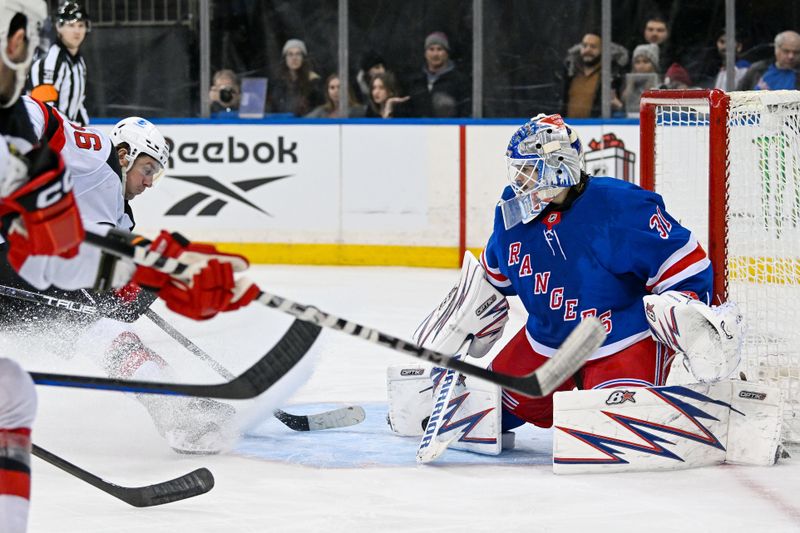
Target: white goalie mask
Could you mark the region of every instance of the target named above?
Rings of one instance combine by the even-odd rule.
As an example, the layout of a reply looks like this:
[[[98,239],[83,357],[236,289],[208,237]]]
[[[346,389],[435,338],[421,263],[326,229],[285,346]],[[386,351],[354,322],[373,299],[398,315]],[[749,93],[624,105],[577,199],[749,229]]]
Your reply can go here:
[[[145,119],[138,117],[128,117],[115,125],[110,134],[110,138],[115,147],[123,143],[127,144],[129,148],[125,158],[128,163],[124,169],[125,173],[132,167],[137,157],[142,154],[146,154],[156,160],[160,166],[159,170],[153,177],[154,185],[160,177],[162,177],[169,162],[170,151],[169,146],[164,137],[152,123]]]
[[[44,20],[47,16],[47,6],[44,0],[0,0],[0,55],[5,66],[15,72],[15,84],[13,94],[0,99],[0,107],[5,108],[11,107],[17,100],[24,86],[34,53],[39,45]],[[27,49],[25,57],[19,62],[15,62],[7,55],[7,51],[11,29],[11,24],[17,14],[25,17],[25,25],[19,27],[15,24],[14,31],[20,28],[24,28],[26,33]]]
[[[516,131],[509,143],[506,155],[508,179],[516,197],[500,203],[504,219],[505,228],[509,229],[520,223],[528,223],[545,209],[556,196],[566,188],[576,185],[580,182],[583,166],[581,142],[574,130],[564,123],[560,115],[546,115],[540,114],[530,120]]]

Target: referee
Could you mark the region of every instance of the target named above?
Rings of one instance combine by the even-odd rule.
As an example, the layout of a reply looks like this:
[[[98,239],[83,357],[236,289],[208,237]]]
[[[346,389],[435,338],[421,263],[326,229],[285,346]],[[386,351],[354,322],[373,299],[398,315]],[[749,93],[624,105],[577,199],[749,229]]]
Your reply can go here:
[[[57,40],[49,49],[45,55],[39,57],[33,64],[30,72],[31,96],[41,101],[54,106],[73,122],[85,126],[90,122],[84,105],[86,84],[86,64],[79,50],[90,28],[90,17],[77,1],[68,1],[61,2],[55,17]]]

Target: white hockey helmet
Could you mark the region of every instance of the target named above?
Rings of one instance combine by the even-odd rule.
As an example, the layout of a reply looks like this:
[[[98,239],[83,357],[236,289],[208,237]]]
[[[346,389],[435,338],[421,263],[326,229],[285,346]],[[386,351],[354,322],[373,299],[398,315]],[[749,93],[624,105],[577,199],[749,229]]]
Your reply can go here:
[[[0,99],[0,107],[4,108],[11,107],[17,100],[23,88],[28,75],[28,71],[34,54],[39,45],[41,31],[43,27],[43,23],[47,16],[47,6],[45,0],[0,0],[0,55],[4,64],[15,72],[15,84],[14,93],[6,98]],[[24,20],[25,26],[19,26],[15,24],[14,31],[21,28],[26,29],[27,51],[25,58],[20,62],[14,62],[8,56],[6,51],[12,22],[16,15],[22,15],[25,19],[18,19],[18,23]]]
[[[123,143],[127,144],[129,152],[125,157],[129,164],[124,168],[126,172],[130,169],[139,155],[145,154],[156,160],[161,166],[160,171],[153,177],[153,182],[157,181],[163,174],[169,162],[170,152],[168,143],[156,127],[149,121],[140,117],[129,117],[117,123],[113,128],[110,134],[111,142],[117,147]]]

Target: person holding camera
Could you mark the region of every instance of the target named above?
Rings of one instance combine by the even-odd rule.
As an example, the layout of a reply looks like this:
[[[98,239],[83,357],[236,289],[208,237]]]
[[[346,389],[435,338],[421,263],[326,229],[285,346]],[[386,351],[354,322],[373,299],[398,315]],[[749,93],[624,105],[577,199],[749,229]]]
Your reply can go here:
[[[241,94],[241,86],[239,78],[232,70],[226,69],[222,69],[215,73],[212,80],[212,85],[209,91],[210,109],[211,114],[234,112],[238,110],[240,104]]]

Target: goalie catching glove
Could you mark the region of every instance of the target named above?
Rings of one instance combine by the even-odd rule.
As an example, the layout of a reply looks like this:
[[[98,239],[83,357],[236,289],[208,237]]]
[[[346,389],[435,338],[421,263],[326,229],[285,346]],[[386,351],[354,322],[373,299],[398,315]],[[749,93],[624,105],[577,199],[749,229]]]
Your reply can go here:
[[[168,308],[185,316],[198,320],[210,319],[221,311],[231,311],[247,305],[259,295],[260,291],[254,283],[244,278],[234,280],[234,273],[246,270],[249,265],[248,261],[241,255],[220,252],[212,245],[192,243],[180,234],[162,231],[157,239],[150,243],[137,245],[145,249],[137,249],[136,260],[138,267],[131,281],[158,294],[165,302]],[[190,266],[179,275],[172,276],[147,265],[155,262],[158,254],[175,259]],[[151,256],[147,254],[147,250],[158,252]]]
[[[0,207],[3,217],[3,233],[9,245],[8,261],[16,271],[20,272],[29,256],[37,255],[70,258],[75,256],[84,237],[84,230],[72,190],[73,183],[60,155],[44,145],[31,150],[23,158],[11,152],[5,143],[0,143],[0,160],[4,173],[0,187]]]
[[[676,291],[665,291],[664,293],[648,295],[643,298],[645,313],[652,336],[658,341],[676,351],[684,354],[684,361],[695,378],[702,382],[711,382],[723,379],[731,375],[739,364],[741,356],[741,347],[744,336],[744,321],[735,304],[729,302],[719,306],[709,306],[684,293]]]
[[[412,338],[420,346],[449,355],[455,354],[467,339],[472,339],[466,353],[471,356],[479,358],[485,356],[494,344],[501,336],[508,318],[509,305],[507,299],[487,281],[483,267],[468,250],[464,256],[459,282],[433,312],[419,325]]]

